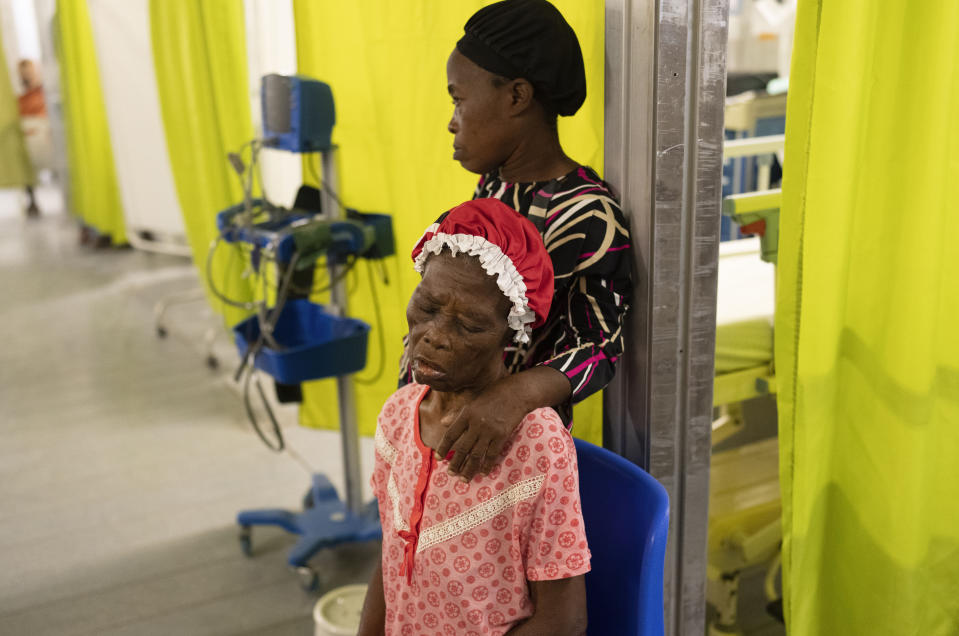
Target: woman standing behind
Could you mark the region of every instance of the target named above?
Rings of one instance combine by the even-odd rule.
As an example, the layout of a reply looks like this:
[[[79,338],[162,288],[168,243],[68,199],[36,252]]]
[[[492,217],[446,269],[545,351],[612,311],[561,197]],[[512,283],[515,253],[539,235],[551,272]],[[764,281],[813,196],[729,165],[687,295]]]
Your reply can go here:
[[[455,108],[447,129],[453,134],[454,157],[468,170],[481,176],[473,198],[497,198],[521,213],[535,224],[550,255],[555,273],[555,294],[548,320],[525,341],[506,350],[506,361],[510,374],[489,386],[455,417],[437,451],[441,458],[454,451],[449,469],[467,481],[480,472],[487,473],[494,467],[508,439],[526,414],[538,408],[555,407],[569,427],[573,405],[608,385],[622,351],[622,326],[632,290],[628,230],[622,213],[608,185],[591,168],[579,164],[564,153],[557,130],[557,116],[571,116],[582,106],[587,92],[582,54],[575,33],[557,9],[545,0],[507,0],[486,6],[471,17],[447,64],[448,90]],[[401,363],[401,385],[412,380],[406,355]]]

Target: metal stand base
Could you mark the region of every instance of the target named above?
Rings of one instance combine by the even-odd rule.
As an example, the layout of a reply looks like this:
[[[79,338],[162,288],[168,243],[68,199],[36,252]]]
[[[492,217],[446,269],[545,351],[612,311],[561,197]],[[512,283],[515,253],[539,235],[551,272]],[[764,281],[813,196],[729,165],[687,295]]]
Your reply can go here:
[[[300,539],[289,553],[288,564],[302,573],[304,569],[309,569],[308,560],[320,550],[345,543],[371,541],[382,537],[376,499],[371,501],[357,513],[352,513],[324,474],[313,474],[312,486],[308,497],[312,506],[299,513],[281,509],[266,509],[242,511],[237,516],[237,522],[240,526],[240,540],[242,549],[249,557],[252,553],[250,530],[252,526],[263,525],[279,526],[290,533],[300,535]],[[311,589],[317,584],[315,578],[306,576],[303,586]]]
[[[172,306],[204,301],[207,296],[202,288],[171,294],[157,302],[154,307],[154,321],[155,331],[158,338],[165,339],[170,334],[166,319],[167,312]],[[214,345],[219,329],[212,326],[205,329],[203,339],[203,347],[205,362],[211,370],[219,369],[219,361],[214,352]]]
[[[308,565],[308,560],[321,549],[349,542],[364,542],[382,537],[376,500],[363,505],[362,496],[362,482],[359,451],[359,435],[356,419],[355,398],[350,377],[342,374],[336,378],[344,473],[344,499],[340,499],[334,487],[324,475],[317,473],[312,476],[312,487],[303,513],[294,513],[280,509],[270,509],[239,512],[237,519],[241,528],[240,539],[244,554],[251,555],[250,527],[256,525],[275,525],[302,537],[289,553],[288,562],[300,574],[302,587],[311,591],[316,588],[318,576]],[[339,203],[331,194],[339,189],[334,158],[335,147],[321,154],[324,189],[320,193],[324,215],[331,219],[341,218],[343,214]],[[347,315],[347,290],[341,274],[342,265],[338,264],[335,258],[330,258],[328,264],[330,281],[337,281],[330,289],[330,308],[342,317]]]

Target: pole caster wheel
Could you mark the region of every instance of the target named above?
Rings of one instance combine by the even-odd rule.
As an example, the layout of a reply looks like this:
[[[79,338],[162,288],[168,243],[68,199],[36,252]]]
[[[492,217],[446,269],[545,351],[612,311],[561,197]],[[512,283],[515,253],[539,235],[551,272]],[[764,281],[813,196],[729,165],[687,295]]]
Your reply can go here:
[[[307,510],[313,508],[315,503],[313,497],[313,492],[312,487],[303,495],[302,501],[302,506],[304,510]]]
[[[168,333],[165,327],[161,326],[157,326],[156,329],[156,333],[157,337],[161,339],[165,339],[167,337]]]
[[[209,355],[206,359],[206,364],[209,369],[214,371],[219,368],[219,362],[217,357],[213,355]]]
[[[318,589],[319,583],[319,575],[311,566],[300,566],[295,569],[301,588],[307,592],[314,592]]]
[[[252,551],[251,530],[250,526],[240,526],[238,538],[242,553],[247,557],[252,557]]]

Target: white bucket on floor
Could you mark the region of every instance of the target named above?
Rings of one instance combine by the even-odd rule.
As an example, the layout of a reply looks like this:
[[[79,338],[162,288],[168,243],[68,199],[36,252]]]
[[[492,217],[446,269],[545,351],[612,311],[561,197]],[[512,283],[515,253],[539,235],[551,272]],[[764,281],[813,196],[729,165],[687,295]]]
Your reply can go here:
[[[367,585],[357,584],[337,588],[323,595],[316,603],[313,614],[315,626],[315,636],[356,636],[359,627],[363,603],[366,595]]]

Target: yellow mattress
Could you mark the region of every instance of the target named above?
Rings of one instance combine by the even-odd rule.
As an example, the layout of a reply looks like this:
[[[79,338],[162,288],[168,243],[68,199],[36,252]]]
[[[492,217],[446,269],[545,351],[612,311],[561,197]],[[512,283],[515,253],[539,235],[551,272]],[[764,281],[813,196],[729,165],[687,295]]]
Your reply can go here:
[[[761,260],[759,239],[754,237],[721,243],[719,260],[718,281],[716,351],[715,373],[719,375],[772,362],[773,354],[773,322],[775,299],[775,266]]]

